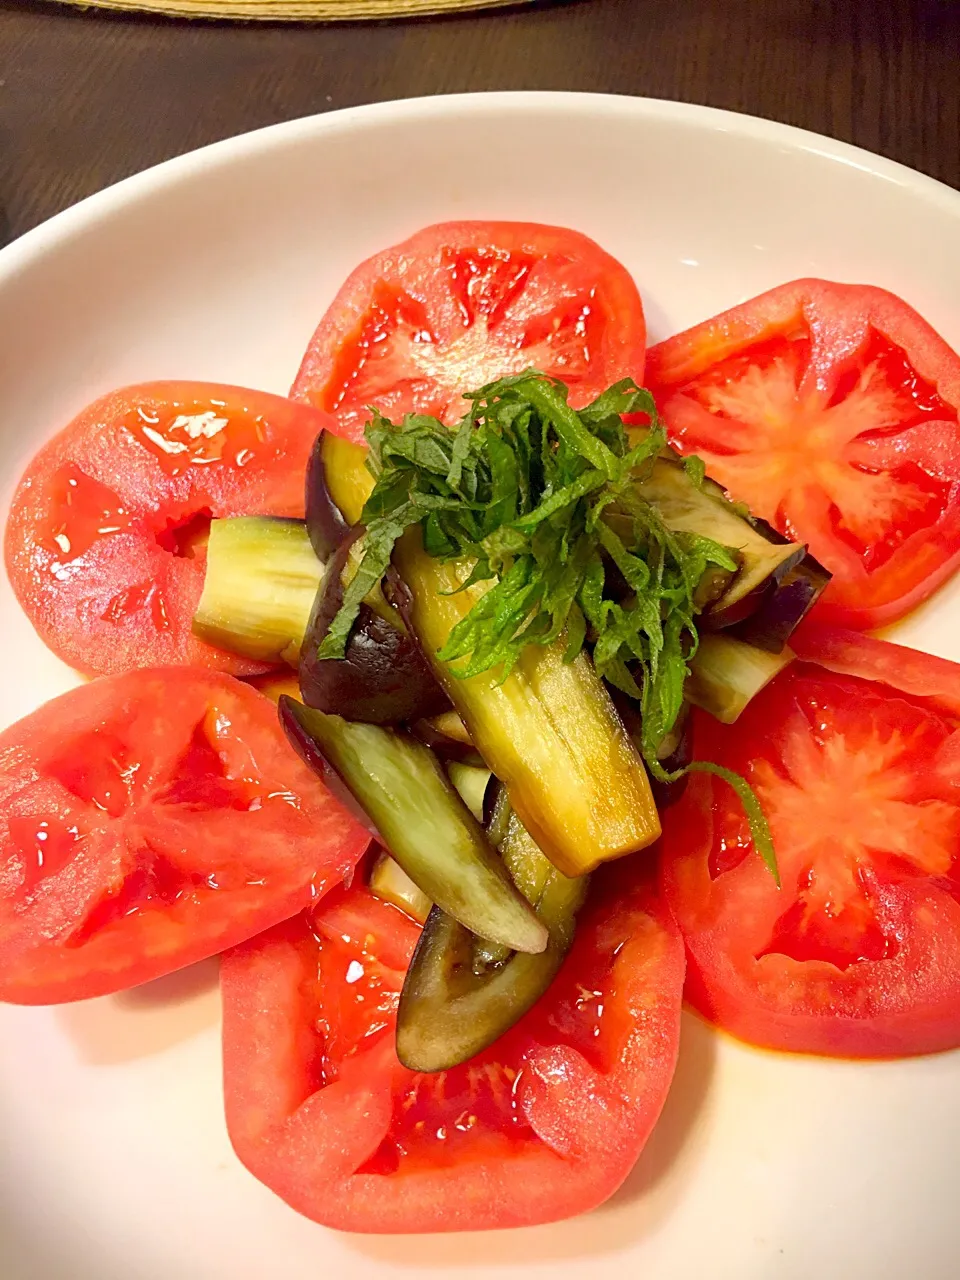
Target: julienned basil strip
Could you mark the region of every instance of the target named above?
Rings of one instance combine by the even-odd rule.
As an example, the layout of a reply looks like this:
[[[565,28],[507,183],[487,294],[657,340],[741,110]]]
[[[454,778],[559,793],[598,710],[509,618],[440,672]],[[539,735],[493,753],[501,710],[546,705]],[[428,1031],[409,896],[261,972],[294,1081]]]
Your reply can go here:
[[[711,774],[719,778],[730,786],[738,796],[748,821],[753,842],[779,889],[781,882],[778,865],[770,828],[756,794],[744,777],[716,763],[707,761],[694,761],[687,767],[687,771]]]
[[[774,845],[768,822],[755,792],[743,776],[719,764],[709,761],[694,761],[680,770],[669,772],[664,770],[658,761],[648,762],[651,772],[658,781],[665,783],[675,782],[691,773],[703,773],[716,776],[732,788],[740,801],[747,819],[753,843],[779,888],[781,881]]]
[[[709,539],[667,529],[655,508],[638,496],[637,487],[667,443],[665,431],[650,394],[628,379],[615,384],[584,409],[573,410],[563,384],[532,371],[490,383],[472,395],[470,410],[455,428],[423,415],[409,415],[398,426],[377,413],[366,430],[375,485],[360,518],[367,529],[363,559],[320,650],[321,658],[341,658],[363,597],[385,572],[397,540],[413,525],[419,525],[427,554],[442,561],[465,560],[475,565],[468,584],[490,583],[464,619],[454,628],[439,655],[461,679],[495,670],[505,679],[527,645],[551,645],[564,634],[566,661],[573,661],[589,638],[596,670],[608,682],[642,703],[642,755],[655,773],[659,745],[676,720],[697,641],[695,593],[709,566],[733,573],[738,564],[727,549]],[[693,766],[722,776],[740,795],[761,855],[776,875],[772,843],[756,798],[744,780],[716,765]],[[703,483],[703,465],[689,457],[683,464],[694,486]],[[622,416],[645,414],[650,424],[630,436]]]

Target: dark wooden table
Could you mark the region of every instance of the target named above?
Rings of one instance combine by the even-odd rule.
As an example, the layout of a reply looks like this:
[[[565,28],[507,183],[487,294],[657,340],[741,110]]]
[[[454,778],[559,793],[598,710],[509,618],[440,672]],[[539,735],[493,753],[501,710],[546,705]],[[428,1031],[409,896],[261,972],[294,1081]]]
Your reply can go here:
[[[202,144],[266,124],[358,103],[415,95],[509,88],[598,90],[688,100],[771,117],[849,140],[960,186],[960,4],[955,0],[564,0],[447,19],[307,26],[201,23],[77,10],[41,0],[0,0],[0,210],[3,238],[11,238],[84,196],[146,166]]]

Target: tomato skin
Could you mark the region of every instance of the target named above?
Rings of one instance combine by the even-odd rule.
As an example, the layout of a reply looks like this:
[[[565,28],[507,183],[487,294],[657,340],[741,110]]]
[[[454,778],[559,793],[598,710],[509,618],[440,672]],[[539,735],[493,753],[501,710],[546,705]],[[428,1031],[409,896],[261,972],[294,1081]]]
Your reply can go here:
[[[270,699],[228,675],[196,669],[152,668],[105,678],[59,696],[0,734],[0,1000],[24,1004],[58,1003],[101,995],[142,983],[212,955],[302,910],[351,871],[370,839],[287,746]]]
[[[492,1229],[553,1221],[591,1209],[613,1194],[631,1168],[659,1115],[676,1062],[684,951],[675,925],[650,883],[649,866],[596,876],[602,885],[583,912],[576,943],[553,988],[519,1025],[473,1062],[437,1076],[417,1076],[398,1064],[393,1045],[393,1016],[379,1014],[352,1049],[344,1049],[343,979],[334,992],[335,968],[324,966],[324,948],[341,930],[344,896],[351,900],[354,920],[371,896],[360,888],[332,896],[329,922],[322,903],[313,923],[321,938],[320,987],[317,993],[317,943],[304,920],[289,922],[225,955],[221,968],[224,1017],[224,1079],[228,1129],[235,1150],[250,1171],[301,1213],[330,1227],[361,1232],[411,1232]],[[361,956],[367,982],[378,936],[385,939],[394,968],[375,960],[380,1008],[395,1008],[405,962],[420,931],[402,916],[399,927],[373,923]],[[595,982],[599,954],[604,978]]]
[[[570,387],[570,403],[579,409],[617,380],[629,376],[642,383],[646,330],[640,294],[626,269],[585,235],[568,229],[529,223],[499,222],[454,222],[432,225],[361,263],[346,281],[314,332],[290,395],[335,416],[341,433],[360,441],[371,403],[396,420],[406,412],[428,413],[453,423],[467,410],[464,394],[500,377],[534,367],[562,379]]]
[[[808,616],[791,638],[790,644],[797,657],[836,673],[876,682],[920,700],[927,700],[960,719],[960,664],[888,641],[877,639],[828,625]]]
[[[748,1042],[781,1050],[853,1057],[886,1057],[927,1053],[960,1046],[960,756],[957,746],[958,707],[929,696],[943,666],[954,665],[869,639],[861,663],[851,653],[865,638],[810,625],[797,648],[808,658],[822,652],[830,666],[842,663],[852,674],[839,674],[802,662],[784,672],[753,702],[735,726],[723,727],[706,716],[698,717],[698,754],[743,773],[754,786],[771,823],[784,887],[779,891],[750,844],[745,821],[727,787],[708,776],[692,778],[682,803],[665,815],[661,862],[662,885],[684,935],[688,959],[687,998],[710,1020]],[[841,660],[841,642],[851,647]]]
[[[304,472],[312,443],[324,423],[311,409],[267,393],[208,383],[156,382],[119,389],[91,404],[38,452],[28,467],[13,498],[5,536],[6,568],[17,597],[43,641],[66,662],[85,674],[108,674],[146,665],[183,663],[248,675],[268,667],[212,647],[192,635],[191,622],[203,585],[205,550],[199,538],[209,518],[253,514],[302,517]]]
[[[815,612],[824,623],[860,630],[884,626],[907,613],[936,590],[960,566],[960,358],[924,319],[896,295],[875,287],[806,279],[779,286],[657,345],[648,352],[647,377],[676,448],[704,456],[708,472],[782,532],[806,543],[835,576]],[[722,406],[727,391],[751,376],[772,387],[759,366],[778,349],[798,352],[796,389],[781,426],[794,434],[780,440],[782,473],[759,463],[752,482],[747,467],[768,446],[754,434],[771,407],[770,391],[759,419],[739,419]],[[837,419],[835,408],[861,403],[864,420],[848,430],[851,415]],[[852,503],[855,538],[836,497],[841,492]],[[900,406],[890,411],[892,387]],[[890,518],[876,515],[889,503]]]

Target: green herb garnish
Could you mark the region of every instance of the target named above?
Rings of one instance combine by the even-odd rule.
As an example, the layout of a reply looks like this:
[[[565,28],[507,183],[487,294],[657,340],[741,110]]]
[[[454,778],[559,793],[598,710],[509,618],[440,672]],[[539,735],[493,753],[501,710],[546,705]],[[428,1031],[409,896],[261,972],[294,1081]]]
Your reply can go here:
[[[467,584],[491,584],[453,631],[438,656],[462,679],[494,669],[505,679],[528,644],[549,645],[563,637],[568,662],[589,642],[597,674],[640,703],[641,751],[654,776],[663,776],[656,752],[682,709],[684,685],[697,644],[695,592],[709,565],[733,573],[739,565],[731,551],[706,537],[667,529],[655,508],[636,491],[667,442],[652,396],[627,378],[577,412],[569,406],[563,384],[531,371],[493,383],[472,394],[470,409],[457,428],[423,415],[408,415],[399,426],[376,412],[366,430],[375,485],[360,518],[366,529],[361,565],[319,650],[322,658],[341,658],[362,599],[388,568],[395,543],[410,527],[419,525],[426,553],[441,560],[467,560],[474,565]],[[775,870],[772,845],[755,797],[743,779],[729,779],[743,799],[759,851]],[[621,416],[644,414],[650,423],[631,440]],[[703,462],[687,458],[683,464],[694,485],[703,483]]]

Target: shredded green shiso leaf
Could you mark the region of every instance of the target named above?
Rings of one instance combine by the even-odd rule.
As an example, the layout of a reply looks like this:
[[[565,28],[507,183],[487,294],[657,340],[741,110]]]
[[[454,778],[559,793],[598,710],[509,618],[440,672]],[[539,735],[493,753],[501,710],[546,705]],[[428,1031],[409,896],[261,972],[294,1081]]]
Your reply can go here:
[[[682,710],[684,685],[697,645],[695,592],[709,565],[734,573],[739,566],[729,550],[708,538],[667,530],[655,507],[636,493],[666,444],[666,433],[650,393],[625,378],[583,409],[571,409],[564,384],[533,371],[493,382],[467,397],[471,406],[459,425],[451,428],[431,416],[408,415],[397,425],[375,411],[365,431],[375,485],[360,518],[366,529],[362,560],[319,651],[321,658],[341,658],[362,600],[387,570],[396,541],[410,528],[419,525],[426,553],[441,560],[466,560],[474,565],[467,584],[490,583],[438,654],[461,679],[494,670],[505,679],[528,645],[550,645],[562,638],[569,662],[589,643],[597,674],[640,704],[642,731],[641,752],[653,776],[667,780],[656,752]],[[722,776],[743,800],[757,849],[776,877],[776,860],[768,828],[754,794],[742,777],[700,762],[692,767]],[[638,442],[632,444],[621,416],[644,414],[650,423]],[[683,464],[693,484],[703,483],[703,461],[688,457]]]

